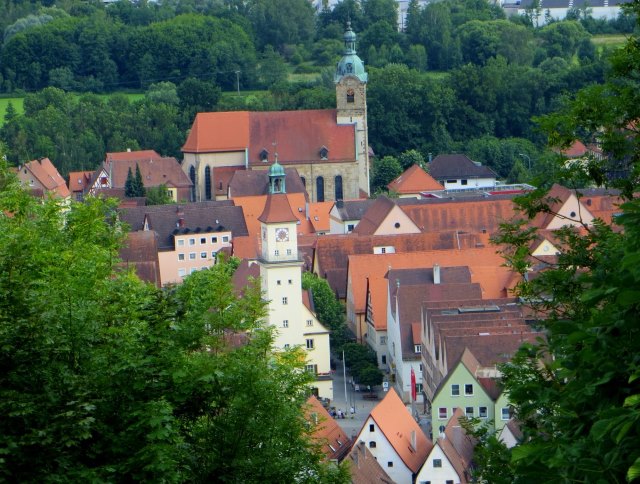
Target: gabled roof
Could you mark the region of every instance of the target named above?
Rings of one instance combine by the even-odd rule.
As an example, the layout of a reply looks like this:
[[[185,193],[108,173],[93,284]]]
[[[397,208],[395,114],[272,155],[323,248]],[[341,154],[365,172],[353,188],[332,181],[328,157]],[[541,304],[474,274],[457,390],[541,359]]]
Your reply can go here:
[[[435,157],[429,165],[429,172],[431,176],[437,180],[443,180],[451,178],[497,178],[496,173],[491,169],[473,161],[463,154],[443,154]]]
[[[286,194],[280,193],[276,194],[268,195],[266,201],[264,209],[262,213],[258,218],[259,221],[265,223],[273,223],[296,222],[298,219],[292,211],[288,200]]]
[[[343,222],[360,220],[364,214],[373,203],[375,203],[375,199],[363,199],[361,200],[341,200],[335,202],[335,208],[339,217]]]
[[[157,245],[157,235],[153,232],[131,232],[129,231],[119,252],[120,261],[119,266],[128,268],[133,267],[138,277],[142,280],[160,287],[161,283]]]
[[[237,111],[235,112],[214,112],[197,114],[182,150],[183,152],[196,153],[231,151],[243,151],[249,147],[249,111]]]
[[[373,315],[376,329],[386,329],[386,322],[387,286],[384,276],[390,269],[427,268],[432,268],[434,264],[451,267],[458,266],[468,266],[471,272],[471,282],[480,284],[483,298],[493,298],[505,296],[505,286],[510,279],[511,273],[509,269],[503,266],[503,260],[494,247],[462,250],[441,250],[406,253],[349,256],[348,264],[354,309],[356,313],[364,312],[366,308],[366,290],[368,281],[371,291],[383,297],[373,297]]]
[[[590,224],[594,217],[576,194],[582,192],[579,190],[572,190],[556,183],[551,188],[542,200],[548,207],[548,212],[541,212],[537,214],[531,222],[532,225],[542,229],[557,228],[552,225],[563,224],[566,220],[566,225],[577,225],[576,219],[583,220],[585,224]],[[579,211],[572,214],[565,208],[570,200],[578,200],[577,209]]]
[[[82,192],[90,187],[90,182],[94,171],[80,171],[78,172],[70,172],[68,176],[68,187],[71,192]]]
[[[563,155],[569,158],[575,158],[584,156],[588,151],[587,147],[579,140],[575,140],[572,145],[565,149],[560,151]]]
[[[110,152],[106,153],[105,163],[113,161],[128,161],[128,162],[145,160],[160,159],[161,155],[154,150],[140,150],[132,151],[128,151],[120,152]]]
[[[380,465],[375,457],[371,453],[364,442],[358,442],[353,447],[347,458],[346,462],[348,462],[351,475],[351,484],[370,484],[374,483],[391,484],[396,484],[388,475]]]
[[[278,152],[278,160],[280,164],[303,163],[322,160],[322,163],[351,161],[355,160],[355,124],[337,125],[337,110],[311,110],[256,112],[250,113],[249,165],[262,165],[260,158],[260,152],[264,149],[270,152]],[[325,146],[328,150],[326,160],[320,156],[320,149]],[[278,145],[273,147],[274,140],[278,141]]]
[[[383,400],[371,411],[370,415],[395,451],[404,463],[413,473],[417,473],[433,446],[406,408],[404,404],[393,388],[390,388]],[[415,432],[416,449],[412,448],[411,441],[413,432]]]
[[[321,202],[309,203],[308,208],[309,220],[313,227],[315,232],[324,232],[328,233],[330,229],[329,213],[334,205],[333,200],[328,202]]]
[[[140,169],[144,187],[153,187],[164,185],[168,187],[181,188],[187,188],[193,185],[190,179],[184,172],[178,161],[172,157],[159,157],[135,159],[129,156],[118,158],[108,157],[115,154],[107,154],[107,159],[105,162],[104,169],[110,176],[112,188],[123,188],[126,182],[129,170],[131,168],[132,175],[135,176],[137,165]],[[123,154],[130,155],[140,152],[132,152]],[[102,168],[98,168],[99,173]]]
[[[317,265],[314,269],[320,276],[326,278],[334,292],[342,298],[346,296],[347,282],[348,258],[352,255],[373,255],[374,247],[393,247],[396,253],[419,252],[419,251],[452,249],[456,248],[465,249],[486,246],[489,238],[488,234],[467,234],[450,231],[441,232],[392,235],[369,235],[363,236],[351,235],[324,235],[317,238],[316,247],[316,253]]]
[[[247,236],[248,232],[241,207],[233,206],[233,202],[229,201],[220,202],[201,202],[183,205],[165,205],[124,208],[119,211],[121,219],[130,226],[132,231],[145,230],[145,219],[149,225],[149,229],[155,231],[158,235],[158,248],[161,250],[174,249],[174,235],[197,234],[230,231],[233,236]]]
[[[397,233],[418,232],[420,230],[413,222],[408,215],[399,209],[395,202],[381,194],[376,200],[367,210],[358,224],[352,232],[356,235],[374,235],[380,230],[383,225],[387,225],[386,231],[393,230]],[[394,229],[389,229],[388,224],[384,224],[393,213],[395,224]]]
[[[269,175],[268,170],[246,170],[242,169],[234,172],[229,181],[230,195],[231,198],[250,196],[267,195],[269,192]],[[288,167],[285,171],[285,184],[287,193],[302,193],[306,194],[306,189],[296,169]]]
[[[273,160],[276,150],[280,164],[304,163],[322,160],[324,162],[355,161],[355,126],[351,124],[347,125],[337,125],[337,110],[300,110],[302,111],[233,112],[198,113],[185,144],[182,148],[183,152],[198,153],[238,151],[248,150],[249,166],[263,166],[261,151],[266,150],[268,154],[267,160]],[[326,159],[321,158],[320,149],[324,146],[329,150]],[[287,140],[274,146],[274,141]]]
[[[22,171],[28,170],[38,182],[46,191],[54,194],[60,197],[65,198],[69,196],[70,192],[63,178],[53,164],[48,158],[44,158],[28,162],[23,166],[18,169]]]
[[[444,187],[418,165],[414,164],[393,181],[387,185],[388,189],[399,194],[417,194],[423,191],[435,191],[444,190]]]
[[[461,426],[459,420],[463,415],[463,409],[457,408],[447,424],[443,433],[436,441],[460,478],[460,484],[470,482],[469,470],[472,463],[475,444],[475,440],[466,434],[464,430]]]
[[[311,426],[312,432],[312,439],[321,446],[321,449],[328,460],[336,460],[340,461],[345,458],[351,447],[351,440],[318,400],[313,394],[307,401],[305,409],[305,415]]]

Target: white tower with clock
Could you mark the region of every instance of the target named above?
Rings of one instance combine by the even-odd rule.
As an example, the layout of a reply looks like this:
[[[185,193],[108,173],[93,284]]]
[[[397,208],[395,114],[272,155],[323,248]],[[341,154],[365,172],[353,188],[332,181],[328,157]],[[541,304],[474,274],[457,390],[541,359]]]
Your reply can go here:
[[[275,346],[277,350],[284,350],[298,346],[303,348],[307,355],[306,368],[317,376],[314,385],[320,397],[333,399],[333,386],[330,374],[330,355],[329,332],[317,319],[304,303],[301,284],[302,264],[298,254],[297,239],[297,218],[292,211],[285,191],[285,170],[276,160],[269,170],[269,193],[263,212],[258,219],[261,223],[261,248],[259,260],[262,290],[265,298],[269,301],[268,308],[267,322],[276,328]]]

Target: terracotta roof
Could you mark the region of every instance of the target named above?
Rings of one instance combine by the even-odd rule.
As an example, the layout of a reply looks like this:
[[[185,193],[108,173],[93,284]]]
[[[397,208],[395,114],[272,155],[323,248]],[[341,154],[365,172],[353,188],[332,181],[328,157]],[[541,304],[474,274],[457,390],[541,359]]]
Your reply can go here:
[[[312,296],[311,295],[311,291],[309,290],[304,290],[303,288],[302,293],[302,301],[305,307],[311,312],[315,314],[315,309]]]
[[[444,190],[444,187],[418,165],[414,164],[393,181],[387,185],[388,189],[399,194],[417,194],[423,191],[433,191]]]
[[[314,269],[320,276],[328,279],[332,271],[337,271],[338,275],[334,273],[331,277],[333,282],[329,281],[334,292],[344,298],[346,294],[348,261],[348,257],[352,255],[373,255],[374,247],[393,247],[396,253],[403,253],[433,250],[453,249],[457,247],[462,249],[473,248],[488,244],[489,234],[462,234],[454,232],[443,231],[435,233],[391,235],[372,235],[359,236],[351,234],[347,235],[325,235],[317,237],[316,250],[316,257],[317,265]]]
[[[114,152],[110,152],[106,153],[105,162],[113,161],[135,161],[155,159],[160,159],[161,155],[154,150],[135,150],[137,151]]]
[[[588,151],[587,147],[579,140],[575,140],[572,145],[565,149],[560,151],[563,155],[569,158],[575,158],[584,156]]]
[[[496,173],[488,167],[477,164],[463,154],[449,154],[447,155],[438,155],[429,164],[428,169],[431,176],[437,180],[445,180],[451,178],[497,178]]]
[[[437,440],[437,445],[439,445],[460,478],[460,484],[464,484],[470,482],[471,477],[469,471],[472,464],[475,444],[475,440],[466,434],[460,424],[459,419],[464,416],[462,408],[457,408],[447,424],[443,433]]]
[[[182,151],[187,152],[200,153],[248,150],[249,164],[259,166],[263,164],[260,154],[265,149],[269,154],[268,159],[273,161],[276,150],[280,164],[341,161],[355,161],[355,126],[351,124],[347,125],[337,125],[337,110],[302,110],[298,111],[264,112],[232,112],[198,113]],[[327,159],[322,159],[319,153],[322,147],[329,149]],[[274,140],[288,140],[273,147]]]
[[[268,170],[246,170],[242,169],[235,172],[230,179],[229,183],[230,193],[230,198],[263,195],[269,194],[269,175]],[[296,169],[294,168],[285,168],[285,184],[287,193],[302,193],[306,194],[306,189]]]
[[[274,160],[273,154],[277,151],[279,164],[306,163],[314,161],[321,161],[325,163],[334,161],[339,162],[355,160],[355,124],[337,125],[337,110],[301,110],[293,111],[250,112],[250,120],[249,165],[263,165],[259,155],[264,149],[270,153],[269,160]],[[328,151],[326,159],[321,158],[320,151],[325,146]],[[274,140],[278,142],[277,146],[273,147]]]
[[[321,449],[328,460],[336,460],[340,461],[345,458],[351,447],[351,440],[332,417],[315,396],[311,396],[307,401],[305,409],[305,415],[311,426],[312,430],[312,439],[321,446]]]
[[[517,214],[512,197],[480,197],[468,199],[428,199],[414,204],[399,198],[399,203],[402,209],[415,223],[424,232],[434,232],[450,230],[495,233],[499,228],[500,223],[514,219]]]
[[[216,199],[227,197],[228,193],[228,189],[232,178],[236,172],[240,171],[244,171],[244,167],[232,166],[227,167],[214,167],[213,170],[214,188]]]
[[[93,171],[81,171],[77,172],[70,172],[68,176],[68,187],[71,192],[82,192],[89,187]]]
[[[309,203],[308,207],[309,220],[313,227],[315,232],[323,232],[328,233],[330,229],[330,223],[329,214],[335,202],[331,201],[329,202],[321,202]]]
[[[432,268],[435,263],[446,267],[464,266],[468,267],[471,273],[471,281],[480,284],[483,298],[493,298],[505,296],[505,287],[511,276],[511,271],[503,265],[503,260],[494,247],[462,250],[441,250],[407,253],[367,255],[350,255],[348,265],[354,309],[357,313],[365,312],[367,280],[372,292],[386,296],[386,283],[384,276],[390,269],[425,268]],[[376,329],[386,329],[386,298],[374,297],[373,302],[374,306],[373,310]]]
[[[39,182],[43,187],[45,191],[56,195],[63,198],[70,196],[70,192],[65,181],[53,164],[48,158],[44,158],[28,162],[23,166],[18,169],[22,171],[26,169],[31,172],[35,180]]]
[[[259,218],[264,211],[267,199],[266,195],[261,196],[241,197],[235,197],[231,203],[242,207],[247,228],[250,235],[249,240],[242,242],[243,256],[249,258],[257,258],[259,251],[259,241],[261,224]],[[286,197],[289,203],[290,209],[300,223],[297,227],[298,236],[303,235],[305,230],[309,230],[310,224],[306,224],[305,211],[306,200],[305,194],[299,193],[287,193]]]
[[[118,266],[125,267],[133,267],[136,273],[140,279],[160,287],[161,284],[156,234],[153,232],[144,232],[129,232],[119,252],[121,262]]]
[[[380,465],[375,457],[371,453],[364,442],[358,442],[353,447],[346,460],[349,464],[352,484],[370,484],[374,483],[395,484],[393,480],[388,475]]]
[[[233,237],[248,235],[241,207],[234,206],[232,201],[222,201],[218,202],[201,202],[182,205],[162,205],[119,209],[121,220],[130,226],[132,231],[145,230],[145,219],[149,225],[149,230],[155,231],[158,235],[158,246],[159,250],[174,249],[174,235],[179,234],[193,233],[193,234],[230,231]]]
[[[403,462],[413,473],[417,473],[422,465],[433,446],[406,408],[404,404],[393,388],[390,388],[383,400],[371,411],[370,415]],[[415,432],[416,444],[415,451],[411,445],[412,432]]]
[[[111,188],[124,188],[130,168],[132,173],[135,177],[136,167],[139,166],[145,188],[146,187],[154,187],[164,185],[168,187],[183,188],[187,188],[192,186],[192,182],[182,169],[178,161],[172,157],[161,157],[153,158],[135,159],[127,158],[123,159],[115,158],[110,158],[108,153],[104,166],[105,171],[110,174],[111,184]],[[124,154],[130,155],[134,152]],[[97,172],[101,171],[100,167]]]
[[[199,153],[230,151],[244,151],[249,146],[249,112],[245,111],[232,112],[198,113],[191,128],[185,144],[182,148],[182,152]]]
[[[380,225],[395,206],[394,202],[382,194],[375,201],[367,210],[358,224],[352,232],[356,235],[373,235]]]
[[[297,222],[298,218],[293,213],[286,194],[273,194],[267,196],[264,210],[258,218],[259,222],[268,223]]]

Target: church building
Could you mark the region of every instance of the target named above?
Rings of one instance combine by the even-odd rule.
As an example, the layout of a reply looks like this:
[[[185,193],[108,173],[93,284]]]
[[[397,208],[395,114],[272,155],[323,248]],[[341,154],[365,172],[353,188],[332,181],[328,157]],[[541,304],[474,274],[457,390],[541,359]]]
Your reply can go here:
[[[285,176],[284,168],[278,163],[277,154],[273,154],[276,160],[269,170],[269,193],[264,210],[259,219],[261,225],[259,265],[261,286],[264,299],[268,301],[267,323],[276,329],[274,345],[277,350],[286,350],[297,346],[302,347],[306,355],[306,369],[315,375],[314,392],[319,397],[333,399],[333,383],[331,377],[329,332],[317,319],[312,311],[304,304],[302,286],[302,261],[298,253],[296,226],[299,220],[292,211],[286,195]]]
[[[344,37],[345,51],[336,68],[334,78],[336,93],[336,109],[271,112],[252,112],[246,111],[198,113],[183,147],[182,168],[193,183],[192,201],[212,200],[226,192],[230,170],[266,170],[274,161],[274,154],[277,149],[280,165],[297,170],[305,186],[311,202],[317,202],[360,198],[369,196],[370,166],[367,129],[366,86],[368,78],[363,62],[356,53],[356,36],[348,23]]]

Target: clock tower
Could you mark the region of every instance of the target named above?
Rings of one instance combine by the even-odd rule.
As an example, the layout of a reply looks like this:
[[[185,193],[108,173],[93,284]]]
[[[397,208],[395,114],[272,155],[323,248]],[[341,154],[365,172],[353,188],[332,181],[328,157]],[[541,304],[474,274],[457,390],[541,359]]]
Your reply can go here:
[[[278,163],[277,159],[269,169],[269,191],[264,210],[258,219],[261,224],[260,242],[261,246],[259,261],[262,292],[268,303],[267,323],[276,328],[274,342],[275,349],[280,352],[299,345],[307,352],[306,370],[315,373],[316,379],[313,385],[318,396],[333,399],[333,391],[330,369],[329,331],[319,322],[311,310],[303,303],[302,282],[302,262],[299,257],[297,243],[297,227],[298,219],[291,209],[285,190],[285,172],[282,166]]]
[[[336,88],[337,124],[354,124],[356,133],[356,159],[358,166],[358,175],[359,189],[370,195],[370,167],[368,147],[366,88],[368,77],[363,62],[356,53],[356,35],[348,22],[344,37],[345,50],[341,59],[338,63],[334,77]]]

